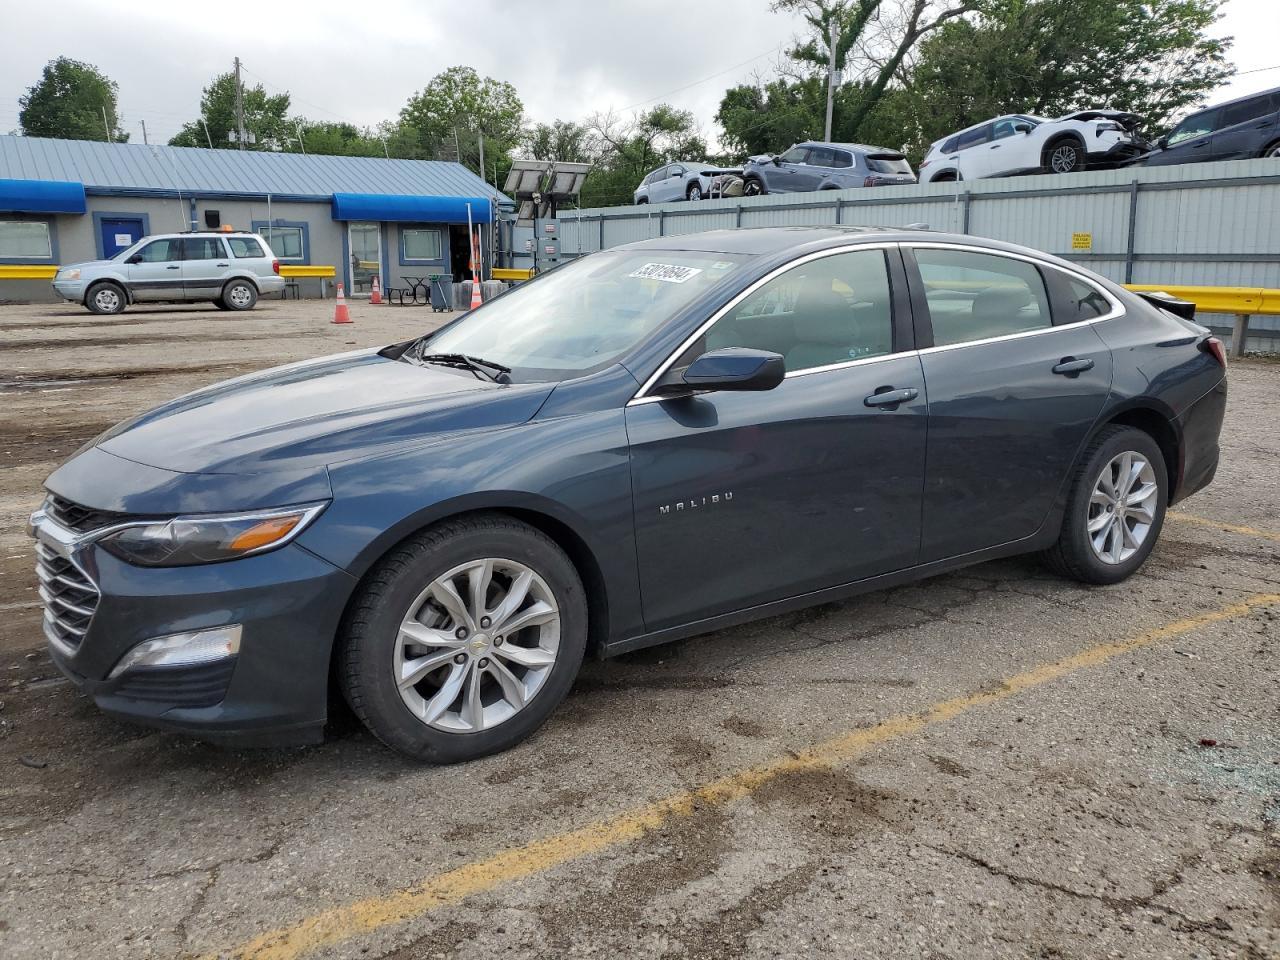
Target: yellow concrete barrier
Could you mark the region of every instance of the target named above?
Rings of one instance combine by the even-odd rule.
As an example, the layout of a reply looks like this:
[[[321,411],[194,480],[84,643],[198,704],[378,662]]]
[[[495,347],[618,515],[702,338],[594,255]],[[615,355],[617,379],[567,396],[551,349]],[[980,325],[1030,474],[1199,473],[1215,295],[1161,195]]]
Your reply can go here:
[[[492,271],[492,279],[510,282],[515,281],[525,281],[531,279],[534,274],[533,269],[501,268],[494,268]]]
[[[0,280],[19,279],[52,280],[59,268],[55,265],[12,265],[0,264]]]
[[[1174,297],[1194,303],[1200,312],[1242,315],[1280,315],[1280,289],[1232,287],[1195,286],[1149,284],[1127,284],[1125,288],[1137,292],[1165,292]]]

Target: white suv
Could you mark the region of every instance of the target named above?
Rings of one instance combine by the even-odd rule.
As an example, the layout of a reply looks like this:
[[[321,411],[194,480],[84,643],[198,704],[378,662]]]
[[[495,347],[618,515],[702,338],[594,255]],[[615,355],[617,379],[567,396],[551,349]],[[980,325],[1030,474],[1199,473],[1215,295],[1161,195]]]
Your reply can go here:
[[[69,265],[59,268],[52,285],[61,298],[82,304],[95,314],[119,314],[128,304],[144,302],[185,302],[210,301],[222,309],[241,311],[253,308],[261,294],[283,291],[285,281],[279,274],[279,262],[262,236],[241,232],[212,232],[148,236],[108,259]]]
[[[1136,131],[1142,119],[1135,114],[1109,110],[1082,111],[1052,120],[1026,115],[1006,115],[970,127],[935,142],[920,165],[920,182],[967,180],[1035,172],[1068,173],[1121,164],[1145,153],[1150,147]]]

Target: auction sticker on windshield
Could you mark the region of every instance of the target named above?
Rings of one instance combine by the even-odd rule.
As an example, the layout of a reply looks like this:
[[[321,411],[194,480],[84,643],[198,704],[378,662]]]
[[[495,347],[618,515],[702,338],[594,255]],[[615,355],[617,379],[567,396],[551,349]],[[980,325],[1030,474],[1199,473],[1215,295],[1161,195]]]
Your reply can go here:
[[[678,265],[654,263],[647,263],[628,275],[634,278],[649,279],[675,283],[683,283],[702,272],[701,268],[696,268]]]

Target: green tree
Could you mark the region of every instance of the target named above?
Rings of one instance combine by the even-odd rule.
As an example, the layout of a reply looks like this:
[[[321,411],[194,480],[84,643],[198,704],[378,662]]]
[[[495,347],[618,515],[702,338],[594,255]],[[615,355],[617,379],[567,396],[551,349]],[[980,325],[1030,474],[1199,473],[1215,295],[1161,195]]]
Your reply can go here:
[[[743,85],[726,90],[715,118],[723,130],[722,143],[740,156],[780,152],[795,142],[822,136],[824,130],[826,88],[825,79],[815,74],[799,80],[779,78],[759,86]],[[838,129],[841,110],[836,110],[833,130]]]
[[[172,146],[203,147],[234,148],[238,146],[233,137],[236,126],[234,72],[217,75],[203,90],[200,119],[185,124],[181,131],[169,141]],[[246,131],[257,141],[244,145],[249,150],[278,150],[284,148],[289,137],[296,138],[295,122],[289,119],[290,96],[287,92],[269,96],[261,84],[243,89],[243,102]]]
[[[121,121],[117,109],[118,86],[92,65],[60,56],[45,66],[41,77],[19,100],[20,107],[19,120],[21,131],[28,136],[104,141],[108,139],[118,142],[126,142],[130,136],[119,128]]]
[[[347,122],[312,121],[299,118],[292,122],[293,136],[284,141],[283,148],[289,152],[301,152],[321,155],[382,157],[391,156],[390,146],[377,130],[363,129]]]
[[[585,181],[581,203],[585,207],[630,203],[635,188],[646,174],[661,164],[675,160],[702,161],[706,159],[707,144],[697,129],[692,114],[665,104],[660,104],[629,119],[623,119],[611,114],[598,114],[587,121],[587,126],[596,144],[595,168]]]
[[[417,158],[453,157],[479,173],[480,135],[484,138],[485,170],[482,174],[486,180],[493,180],[495,166],[500,177],[509,167],[511,153],[521,141],[523,129],[523,104],[511,83],[480,76],[472,67],[453,66],[434,77],[425,88],[411,97],[400,113],[400,122],[404,130],[406,145]]]
[[[551,124],[538,123],[529,128],[524,137],[523,146],[532,159],[570,162],[592,162],[593,156],[590,132],[586,127],[571,121],[556,120]]]

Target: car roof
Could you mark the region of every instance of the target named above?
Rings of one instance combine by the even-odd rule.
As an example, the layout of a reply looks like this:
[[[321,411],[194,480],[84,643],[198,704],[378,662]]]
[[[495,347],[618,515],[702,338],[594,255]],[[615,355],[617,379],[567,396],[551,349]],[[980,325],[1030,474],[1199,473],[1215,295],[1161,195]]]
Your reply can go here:
[[[1276,87],[1237,97],[1233,99],[1202,107],[1186,116],[1193,117],[1205,112],[1223,107],[1232,105],[1237,103],[1280,93],[1280,87]]]
[[[864,152],[865,153],[878,152],[901,153],[901,151],[889,148],[859,143],[818,141],[805,141],[795,145],[800,146],[828,147],[839,149]]]
[[[941,242],[990,248],[994,251],[1035,254],[1039,258],[1056,261],[1056,257],[1016,245],[974,236],[950,234],[931,230],[868,226],[789,226],[727,229],[655,238],[609,248],[613,250],[662,250],[757,255],[774,255],[793,251],[814,250],[858,241],[873,242]]]

